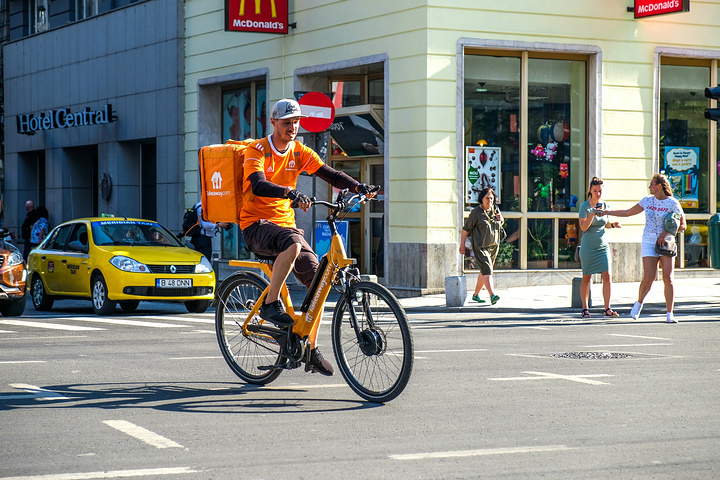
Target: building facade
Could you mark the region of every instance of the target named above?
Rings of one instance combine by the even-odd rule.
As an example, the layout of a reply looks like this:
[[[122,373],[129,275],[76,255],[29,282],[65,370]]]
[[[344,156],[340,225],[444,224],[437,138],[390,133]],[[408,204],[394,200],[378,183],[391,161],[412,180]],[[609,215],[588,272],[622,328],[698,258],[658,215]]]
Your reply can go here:
[[[106,214],[156,219],[179,232],[182,215],[185,183],[183,166],[184,110],[183,68],[184,64],[183,4],[170,0],[123,1],[65,0],[9,0],[10,41],[4,45],[5,137],[5,224],[17,235],[25,214],[24,206],[27,199],[49,208],[51,226],[78,217]]]
[[[720,1],[677,2],[682,12],[638,18],[625,1],[591,2],[558,1],[540,6],[537,2],[398,1],[288,2],[288,34],[241,32],[224,28],[226,16],[238,15],[209,0],[186,3],[186,203],[197,195],[197,148],[230,137],[232,97],[249,110],[244,136],[267,135],[266,113],[276,99],[318,90],[332,97],[339,115],[331,127],[328,161],[362,180],[380,181],[384,191],[373,218],[359,218],[350,239],[366,273],[373,273],[394,288],[426,292],[441,289],[445,276],[473,273],[458,254],[459,232],[482,187],[492,185],[498,193],[510,242],[499,263],[498,284],[566,283],[580,272],[574,257],[578,234],[578,206],[585,200],[590,178],[597,176],[605,180],[605,198],[613,208],[628,208],[646,195],[651,174],[662,171],[668,174],[688,216],[689,230],[680,240],[679,270],[702,274],[708,265],[706,221],[719,209],[717,130],[702,114],[710,105],[703,88],[717,84]],[[642,215],[622,220],[624,227],[611,233],[615,280],[640,280],[639,244],[644,220]],[[341,137],[352,123],[377,137],[366,150]],[[300,188],[327,195],[327,187],[306,183]],[[298,222],[311,231],[315,218],[298,215]],[[655,14],[663,2],[647,2],[646,11]],[[260,9],[271,9],[277,2],[255,2]],[[355,113],[377,123],[353,122]],[[227,253],[231,256],[242,249],[231,245]],[[247,18],[258,12],[244,11]]]
[[[578,243],[578,208],[594,175],[605,180],[605,198],[614,209],[630,207],[645,195],[652,173],[666,172],[687,213],[689,228],[679,241],[678,275],[709,275],[707,222],[720,203],[717,128],[702,115],[710,105],[703,88],[718,84],[720,0],[661,2],[638,0],[652,14],[665,5],[679,5],[681,12],[638,18],[626,2],[610,0],[601,4],[563,0],[540,6],[536,2],[438,1],[319,0],[311,3],[286,0],[173,2],[169,0],[9,0],[9,42],[3,45],[5,108],[5,224],[18,235],[27,198],[49,207],[52,223],[99,213],[152,217],[179,231],[182,210],[199,199],[198,148],[232,138],[256,138],[269,134],[268,110],[276,100],[319,90],[333,99],[336,118],[326,133],[300,133],[332,165],[365,182],[383,186],[379,201],[346,217],[348,248],[362,270],[402,293],[412,294],[441,291],[446,276],[477,275],[457,252],[460,229],[484,185],[496,188],[509,236],[498,260],[496,281],[499,286],[544,283],[568,284],[580,271],[573,254]],[[624,228],[610,232],[615,280],[640,280],[639,244],[644,217],[622,219]],[[222,260],[248,255],[236,228],[219,236],[216,251]],[[296,216],[309,239],[318,242],[323,210]],[[321,181],[301,176],[299,190],[327,199],[334,193]],[[247,26],[268,28],[260,32],[238,31]]]

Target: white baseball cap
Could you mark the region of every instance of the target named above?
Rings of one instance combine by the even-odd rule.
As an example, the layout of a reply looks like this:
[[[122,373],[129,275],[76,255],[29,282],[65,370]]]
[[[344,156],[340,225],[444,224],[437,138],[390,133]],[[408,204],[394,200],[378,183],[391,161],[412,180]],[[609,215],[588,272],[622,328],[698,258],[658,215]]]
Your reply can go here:
[[[302,114],[300,106],[296,100],[284,98],[275,103],[271,111],[271,118],[276,119],[284,119],[298,117],[304,118],[308,116]]]

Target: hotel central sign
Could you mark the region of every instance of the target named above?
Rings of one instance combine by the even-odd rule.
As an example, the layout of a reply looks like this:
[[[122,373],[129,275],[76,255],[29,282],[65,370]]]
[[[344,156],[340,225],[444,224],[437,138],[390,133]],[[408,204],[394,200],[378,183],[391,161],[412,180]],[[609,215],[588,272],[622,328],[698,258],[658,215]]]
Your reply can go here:
[[[241,31],[267,33],[288,34],[288,0],[225,0],[225,31]]]
[[[83,111],[77,112],[73,112],[68,108],[61,108],[40,113],[37,117],[35,114],[22,114],[17,116],[17,130],[18,134],[33,135],[39,131],[82,126],[106,124],[111,123],[116,119],[113,113],[111,104],[106,104],[101,110],[93,110],[89,107],[85,107]]]

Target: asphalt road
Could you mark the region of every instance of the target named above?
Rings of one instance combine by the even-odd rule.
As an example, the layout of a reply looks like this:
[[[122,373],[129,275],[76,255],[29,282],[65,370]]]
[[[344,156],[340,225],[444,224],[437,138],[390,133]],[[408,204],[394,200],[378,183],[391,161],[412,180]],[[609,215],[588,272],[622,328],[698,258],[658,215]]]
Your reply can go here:
[[[493,316],[487,313],[411,314],[416,356],[414,375],[403,395],[385,405],[369,404],[354,394],[339,375],[330,378],[298,370],[285,372],[270,386],[259,388],[241,384],[224,363],[215,339],[212,313],[190,315],[182,306],[142,303],[137,313],[97,318],[87,302],[57,302],[53,311],[40,314],[29,305],[23,318],[0,317],[0,479],[186,478],[191,479],[331,479],[589,478],[636,479],[718,478],[720,474],[720,364],[717,346],[720,342],[720,321],[713,315],[686,317],[678,326],[661,323],[657,317],[634,323],[626,319],[581,321],[575,313]],[[335,364],[325,325],[321,333],[321,348]]]

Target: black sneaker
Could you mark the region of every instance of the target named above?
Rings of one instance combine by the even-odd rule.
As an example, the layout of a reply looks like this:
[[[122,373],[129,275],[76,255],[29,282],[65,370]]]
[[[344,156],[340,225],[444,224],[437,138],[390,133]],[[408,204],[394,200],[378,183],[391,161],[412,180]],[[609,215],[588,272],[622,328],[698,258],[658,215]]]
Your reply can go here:
[[[294,321],[284,310],[280,301],[280,300],[269,303],[270,304],[264,303],[261,307],[259,313],[263,319],[271,322],[279,327],[287,327],[293,325]]]
[[[323,356],[317,347],[311,351],[310,360],[310,365],[313,373],[319,372],[323,375],[327,376],[331,376],[334,374],[334,370],[332,366],[329,361],[325,360]]]

